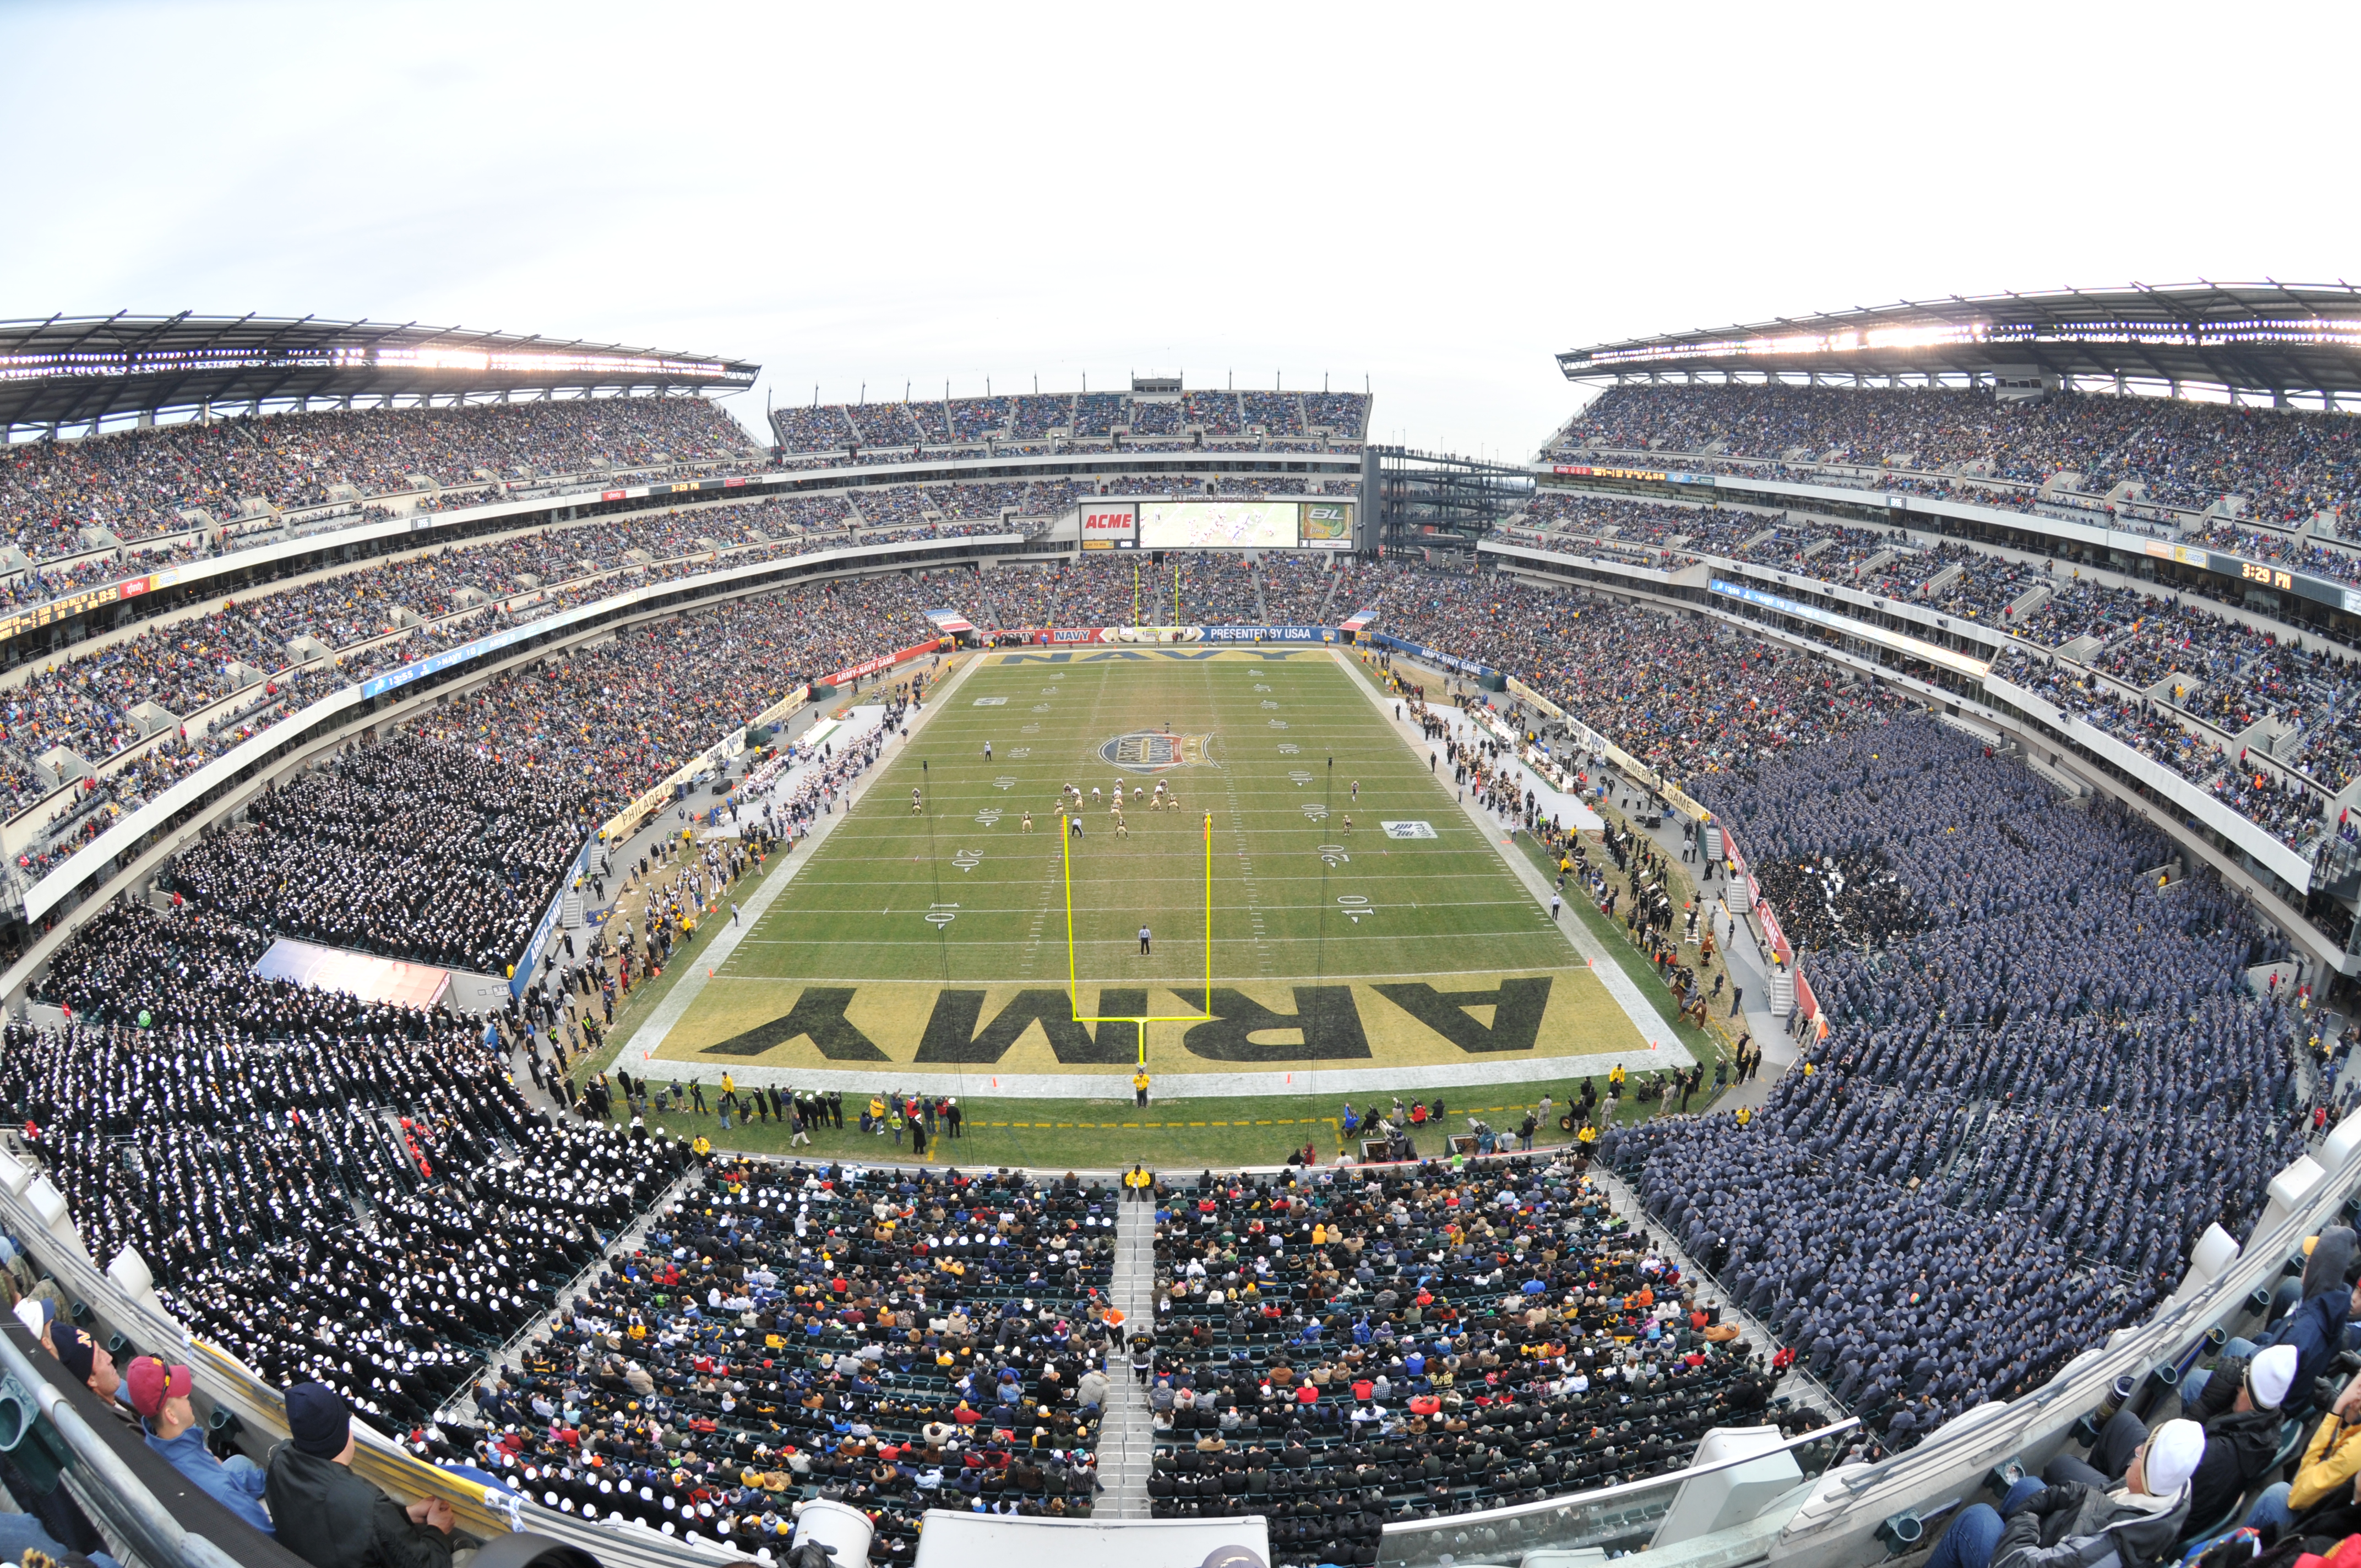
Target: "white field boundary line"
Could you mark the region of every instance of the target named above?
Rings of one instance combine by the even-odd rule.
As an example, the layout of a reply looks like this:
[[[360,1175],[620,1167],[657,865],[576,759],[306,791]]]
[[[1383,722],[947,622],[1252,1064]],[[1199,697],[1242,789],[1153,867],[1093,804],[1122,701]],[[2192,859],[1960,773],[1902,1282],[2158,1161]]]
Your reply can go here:
[[[1587,930],[1575,913],[1559,927],[1624,1012],[1647,1047],[1645,1067],[1684,1069],[1696,1061],[1674,1030],[1610,955]],[[1523,855],[1496,837],[1476,806],[1464,800],[1455,803],[1511,872],[1545,909],[1552,888]],[[1381,719],[1414,748],[1430,743],[1408,718],[1395,719],[1387,709],[1388,698],[1355,669],[1342,652],[1332,649],[1331,655],[1349,679],[1378,709]],[[1574,896],[1587,899],[1587,894],[1576,886]]]
[[[1638,1049],[1423,1067],[1355,1068],[1156,1075],[1157,1102],[1257,1096],[1312,1096],[1456,1088],[1488,1083],[1548,1081],[1605,1073],[1617,1065],[1634,1071],[1688,1065],[1693,1059],[1631,981],[1577,922],[1560,927],[1640,1033]],[[1123,1099],[1127,1092],[1130,1066],[1082,1067],[1060,1074],[1005,1074],[989,1071],[923,1072],[892,1061],[858,1069],[764,1067],[725,1058],[658,1059],[653,1055],[689,1004],[680,992],[701,993],[708,977],[692,973],[626,1047],[653,1076],[681,1076],[726,1068],[738,1081],[757,1085],[871,1093],[888,1088],[909,1093],[1067,1100]],[[1546,889],[1538,875],[1494,840],[1488,826],[1461,803],[1460,808],[1528,890],[1545,904]],[[921,721],[946,706],[967,674],[964,669],[928,707]],[[1343,675],[1364,690],[1388,722],[1383,698],[1347,667]],[[744,938],[741,928],[729,934],[730,951]],[[762,983],[827,983],[803,978]],[[1415,729],[1396,725],[1406,740]],[[717,946],[715,966],[726,954]]]
[[[689,972],[678,980],[654,1012],[636,1029],[615,1058],[618,1063],[628,1063],[635,1073],[654,1058],[654,1053],[697,997],[712,976],[759,923],[775,899],[810,862],[835,827],[846,821],[872,785],[884,777],[891,763],[883,759],[846,793],[837,812],[823,817],[806,841],[803,858],[776,868],[741,912],[740,918],[722,929]],[[922,728],[942,710],[982,662],[971,658],[935,693],[906,729],[901,743],[906,748]]]
[[[1467,1087],[1513,1082],[1558,1083],[1586,1076],[1603,1076],[1619,1064],[1633,1073],[1669,1067],[1665,1052],[1642,1049],[1421,1067],[1297,1069],[1234,1073],[1154,1073],[1153,1107],[1194,1100],[1247,1097],[1318,1097]],[[633,1067],[659,1080],[683,1080],[728,1070],[738,1083],[867,1094],[888,1091],[929,1095],[1082,1101],[1110,1100],[1131,1105],[1130,1066],[1084,1067],[1056,1074],[1001,1074],[987,1068],[963,1072],[916,1071],[906,1063],[883,1062],[860,1069],[763,1067],[736,1058],[698,1057],[686,1059],[656,1058]],[[1151,1032],[1151,1064],[1170,1047]],[[1155,1031],[1181,1028],[1176,1025],[1152,1026]]]
[[[745,938],[747,944],[825,948],[919,948],[936,951],[940,944],[919,938],[873,938],[849,937],[839,938]],[[1446,939],[1443,933],[1406,933],[1382,937],[1373,933],[1361,938],[1324,938],[1318,935],[1262,937],[1252,938],[1215,936],[1215,945],[1250,946],[1315,945],[1333,940],[1389,940],[1424,943]],[[1454,931],[1447,939],[1488,939],[1496,938],[1541,937],[1543,931],[1532,926],[1511,929]],[[1095,948],[1121,952],[1131,950],[1131,938],[1077,938],[1073,946],[1076,951]],[[1030,938],[963,938],[962,948],[1030,947]],[[1530,964],[1510,964],[1491,972],[1509,972],[1524,969],[1570,970],[1576,966],[1563,959]],[[1372,972],[1376,979],[1400,978],[1404,971],[1392,969]],[[1138,976],[1109,978],[1104,983],[1134,983]],[[908,977],[876,976],[872,982],[899,981]],[[1011,918],[1022,911],[1003,911]],[[1185,944],[1185,933],[1172,941]],[[830,911],[831,916],[841,917],[845,912]],[[1418,976],[1430,972],[1422,969],[1414,971]],[[769,978],[742,976],[730,978]]]
[[[794,986],[820,985],[930,985],[941,990],[944,983],[937,980],[886,979],[874,976],[815,976],[776,977],[716,974],[712,982]],[[1400,978],[1397,970],[1373,976],[1342,975],[1332,971],[1321,974],[1213,976],[1213,985],[1237,987],[1270,984],[1353,983]],[[1424,981],[1541,972],[1579,972],[1567,966],[1508,966],[1491,970],[1418,970],[1417,979]],[[1019,989],[1049,989],[1046,984],[1013,980],[994,982],[974,981],[953,982],[956,988],[1001,985]],[[1118,977],[1082,982],[1087,987],[1118,985],[1136,989],[1142,980]],[[1193,978],[1175,982],[1193,990],[1202,982]],[[1163,981],[1146,981],[1152,990],[1165,988]]]

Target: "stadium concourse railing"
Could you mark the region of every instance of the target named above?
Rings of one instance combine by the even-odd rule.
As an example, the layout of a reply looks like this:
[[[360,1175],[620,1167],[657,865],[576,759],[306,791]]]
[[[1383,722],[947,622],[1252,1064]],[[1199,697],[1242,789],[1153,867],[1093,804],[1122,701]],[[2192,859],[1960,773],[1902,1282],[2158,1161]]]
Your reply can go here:
[[[1777,1429],[1747,1429],[1708,1435],[1697,1464],[1671,1474],[1559,1498],[1383,1526],[1378,1560],[1380,1568],[1513,1568],[1531,1554],[1547,1563],[1550,1553],[1648,1553],[1694,1568],[1748,1562],[1767,1555],[1770,1541],[1811,1495],[1817,1483],[1861,1433],[1858,1419],[1848,1418],[1799,1437],[1724,1443],[1723,1438],[1773,1437]],[[1739,1451],[1728,1456],[1708,1456],[1704,1450],[1727,1446]]]
[[[798,582],[927,567],[973,565],[1033,548],[1026,534],[1004,533],[851,546],[768,559],[643,586],[512,627],[339,688],[259,731],[122,817],[23,893],[25,917],[37,926],[70,914],[97,894],[114,895],[137,862],[222,808],[225,802],[268,772],[390,717],[400,706],[475,679],[521,659],[563,649],[638,621],[667,616]],[[15,999],[65,931],[54,923],[0,979],[0,994]]]

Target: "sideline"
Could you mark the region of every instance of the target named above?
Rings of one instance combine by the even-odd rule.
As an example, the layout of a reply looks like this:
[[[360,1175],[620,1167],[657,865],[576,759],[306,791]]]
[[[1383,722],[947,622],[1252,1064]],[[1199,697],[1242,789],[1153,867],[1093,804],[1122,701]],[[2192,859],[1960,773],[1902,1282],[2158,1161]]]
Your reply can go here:
[[[788,886],[888,768],[889,757],[882,755],[877,764],[847,790],[836,812],[824,816],[803,842],[804,856],[776,867],[733,922],[718,931],[707,949],[692,960],[697,967],[672,987],[655,1011],[638,1026],[609,1066],[627,1062],[636,1077],[656,1060],[654,1053],[741,941],[754,929],[780,892]],[[983,662],[972,658],[930,692],[928,701],[904,732],[899,743],[906,747]],[[735,1076],[755,1081],[743,1068]]]
[[[1569,885],[1568,917],[1559,922],[1569,940],[1631,1023],[1648,1049],[1620,1058],[1627,1068],[1648,1070],[1694,1066],[1696,1059],[1670,1025],[1573,911],[1574,900],[1588,897],[1579,885]],[[1552,887],[1526,856],[1502,837],[1500,825],[1487,819],[1478,805],[1463,798],[1455,805],[1545,910]],[[1433,746],[1406,717],[1397,720],[1389,709],[1390,699],[1340,651],[1331,650],[1353,683],[1378,707],[1380,718],[1416,748]],[[1477,738],[1491,738],[1455,707],[1430,702],[1429,709],[1444,718],[1455,736],[1464,730]],[[1508,764],[1539,794],[1557,795],[1518,759]]]

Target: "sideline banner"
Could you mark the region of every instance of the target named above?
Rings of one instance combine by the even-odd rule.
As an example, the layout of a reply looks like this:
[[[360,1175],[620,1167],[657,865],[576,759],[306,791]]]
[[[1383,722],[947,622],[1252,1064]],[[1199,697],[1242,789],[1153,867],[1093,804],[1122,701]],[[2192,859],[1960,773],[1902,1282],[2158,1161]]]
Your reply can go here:
[[[1675,786],[1664,784],[1660,791],[1671,805],[1697,821],[1707,822],[1714,819],[1713,813]]]
[[[1203,640],[1212,642],[1292,641],[1310,642],[1333,642],[1336,635],[1334,630],[1326,627],[1296,625],[1242,626],[1232,625],[1219,626],[1208,625],[1201,629]]]
[[[1521,701],[1554,718],[1564,720],[1569,717],[1563,709],[1515,676],[1511,675],[1506,678],[1506,689]]]
[[[1503,676],[1502,673],[1488,665],[1379,632],[1365,634],[1364,640],[1385,649],[1405,652],[1411,656],[1461,674],[1475,676]]]
[[[1032,645],[1052,645],[1098,642],[1102,640],[1102,630],[1097,628],[1011,628],[993,635],[1020,637]]]
[[[1198,626],[1155,626],[1113,627],[1100,629],[1095,640],[1108,643],[1140,644],[1157,644],[1195,642],[1202,640],[1202,629]]]
[[[1752,914],[1756,915],[1773,954],[1785,965],[1794,981],[1795,1007],[1800,1016],[1809,1021],[1818,1016],[1817,1001],[1795,952],[1778,921],[1773,907],[1767,903],[1741,850],[1726,827],[1721,829],[1723,849],[1731,877],[1743,879],[1751,897]]]
[[[520,996],[533,982],[537,968],[557,931],[566,894],[586,872],[588,861],[597,845],[596,839],[586,841],[572,860],[522,956],[518,959],[508,982],[511,997]]]
[[[893,668],[900,663],[923,655],[942,651],[951,645],[952,639],[939,638],[841,669],[823,677],[827,685],[842,685],[860,678]]]

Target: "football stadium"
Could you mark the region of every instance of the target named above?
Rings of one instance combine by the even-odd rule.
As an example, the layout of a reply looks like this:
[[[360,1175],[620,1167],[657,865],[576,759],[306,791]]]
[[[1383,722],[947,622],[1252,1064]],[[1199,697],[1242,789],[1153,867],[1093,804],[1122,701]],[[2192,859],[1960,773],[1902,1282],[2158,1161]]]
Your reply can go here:
[[[1036,1562],[1563,1568],[1589,1563],[2143,1567],[2326,1555],[2351,1534],[2361,1339],[2356,976],[2361,974],[2361,296],[2346,286],[2201,284],[1954,298],[1579,346],[1555,356],[1576,412],[1506,462],[1379,442],[1376,392],[1192,381],[774,407],[759,433],[720,406],[763,370],[729,354],[303,316],[52,316],[2,323],[0,992],[0,1549],[155,1568],[908,1566]]]

